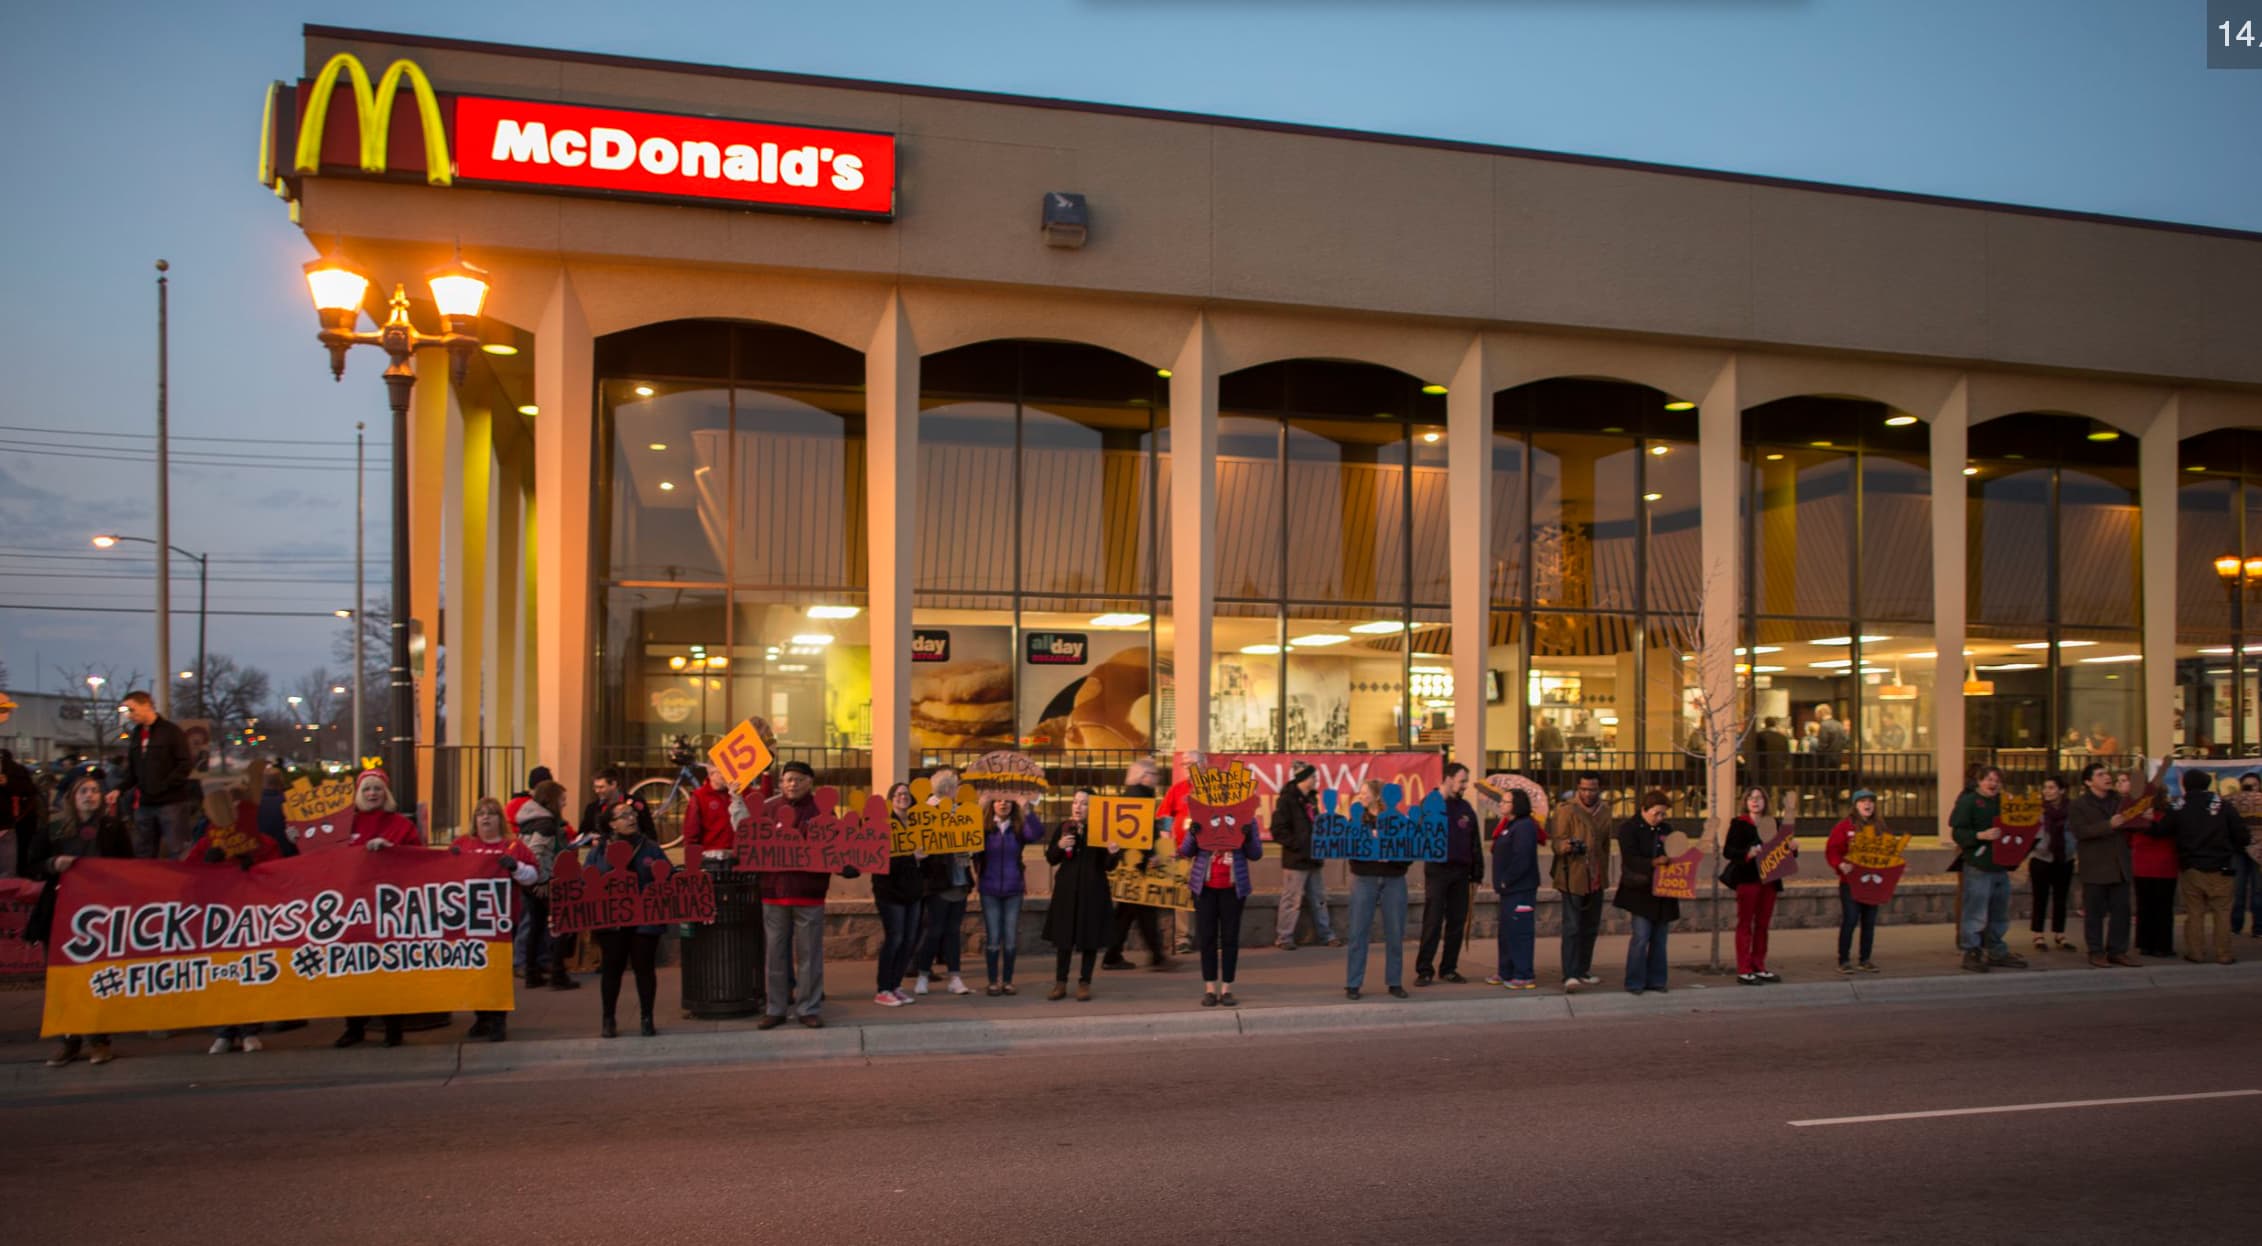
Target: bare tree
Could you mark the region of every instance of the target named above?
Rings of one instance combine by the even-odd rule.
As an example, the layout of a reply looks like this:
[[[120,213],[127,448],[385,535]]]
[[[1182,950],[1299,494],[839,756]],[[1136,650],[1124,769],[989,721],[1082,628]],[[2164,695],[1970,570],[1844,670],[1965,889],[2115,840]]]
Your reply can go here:
[[[183,716],[210,719],[215,741],[225,741],[231,733],[248,729],[262,714],[270,693],[270,678],[262,669],[242,665],[224,653],[215,652],[207,654],[205,676],[200,683],[183,684],[175,698]]]
[[[137,668],[128,668],[121,675],[121,668],[112,663],[82,663],[74,667],[55,667],[65,693],[88,729],[87,746],[97,754],[119,746],[118,737],[121,732],[119,707],[124,694],[138,689],[147,691],[147,676]]]
[[[328,667],[317,667],[301,676],[290,687],[288,695],[299,699],[295,705],[286,700],[287,721],[299,724],[297,743],[312,750],[313,758],[342,757],[351,752],[350,725],[350,686],[342,682],[344,676],[334,676]]]
[[[1663,639],[1679,670],[1694,670],[1695,693],[1683,702],[1695,713],[1693,727],[1679,742],[1681,752],[1702,762],[1702,777],[1692,786],[1704,792],[1704,835],[1706,852],[1717,859],[1724,837],[1725,823],[1733,814],[1736,763],[1750,741],[1755,724],[1750,695],[1749,661],[1738,661],[1733,634],[1725,638],[1707,636],[1702,613],[1663,625]],[[1711,970],[1721,970],[1721,895],[1718,868],[1713,868],[1710,894]],[[1715,567],[1706,573],[1707,585],[1720,570]]]
[[[354,627],[360,626],[363,640],[363,664],[358,676],[369,746],[375,750],[394,729],[390,718],[391,624],[389,599],[371,598],[360,618],[341,622],[333,639],[333,659],[339,671],[354,672]],[[349,675],[340,675],[334,683],[348,687],[345,709],[348,725],[346,733],[350,738],[351,699],[355,680]]]

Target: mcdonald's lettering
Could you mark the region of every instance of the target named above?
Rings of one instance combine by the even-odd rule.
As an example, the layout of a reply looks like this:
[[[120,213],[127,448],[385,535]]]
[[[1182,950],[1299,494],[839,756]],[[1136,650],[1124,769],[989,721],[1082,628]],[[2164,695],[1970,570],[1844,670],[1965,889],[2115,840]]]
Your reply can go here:
[[[261,133],[260,179],[286,199],[296,199],[297,179],[316,175],[415,176],[436,187],[468,186],[603,194],[884,218],[894,214],[895,141],[893,135],[467,95],[441,95],[418,64],[396,59],[374,81],[359,58],[338,52],[313,79],[295,88],[295,118],[285,111],[287,84],[270,86]],[[404,86],[415,102],[415,129],[395,133],[395,104]],[[333,126],[334,105],[342,93],[354,119],[349,125]],[[277,139],[295,119],[295,139],[286,159]]]

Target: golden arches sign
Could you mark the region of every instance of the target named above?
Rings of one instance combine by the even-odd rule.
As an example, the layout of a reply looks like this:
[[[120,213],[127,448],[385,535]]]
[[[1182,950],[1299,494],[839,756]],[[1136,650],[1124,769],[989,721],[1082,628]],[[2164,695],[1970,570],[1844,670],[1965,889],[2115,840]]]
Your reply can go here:
[[[363,172],[384,173],[388,166],[388,145],[392,108],[404,81],[414,97],[426,150],[427,182],[435,187],[452,185],[454,171],[439,101],[424,71],[406,58],[392,62],[373,86],[364,66],[354,54],[342,52],[331,57],[314,80],[299,121],[291,171],[301,175],[318,173],[328,109],[342,73],[351,85],[359,135],[359,166]],[[284,193],[276,163],[275,129],[277,96],[285,84],[271,84],[261,138],[260,177]]]

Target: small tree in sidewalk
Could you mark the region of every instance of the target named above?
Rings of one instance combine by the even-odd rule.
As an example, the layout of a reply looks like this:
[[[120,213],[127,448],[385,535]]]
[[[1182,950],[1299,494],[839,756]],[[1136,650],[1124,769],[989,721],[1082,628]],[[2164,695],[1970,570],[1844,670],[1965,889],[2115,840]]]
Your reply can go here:
[[[1678,671],[1695,673],[1693,690],[1684,676],[1682,704],[1695,720],[1693,728],[1679,740],[1681,752],[1703,763],[1703,847],[1714,860],[1710,893],[1711,971],[1721,971],[1721,896],[1719,858],[1727,821],[1734,815],[1735,770],[1756,725],[1749,693],[1749,662],[1738,660],[1734,635],[1709,637],[1702,613],[1663,624],[1663,639]],[[1707,589],[1723,570],[1715,565],[1706,574]]]

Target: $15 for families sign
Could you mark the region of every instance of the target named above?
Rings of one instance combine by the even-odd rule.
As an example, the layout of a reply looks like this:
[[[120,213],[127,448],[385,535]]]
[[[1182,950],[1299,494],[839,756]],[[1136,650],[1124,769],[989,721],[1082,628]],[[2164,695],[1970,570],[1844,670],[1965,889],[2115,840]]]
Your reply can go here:
[[[512,884],[488,857],[406,848],[381,853],[337,852],[306,854],[249,868],[140,860],[82,859],[62,878],[48,951],[43,1035],[127,1032],[333,1016],[512,1008]]]

